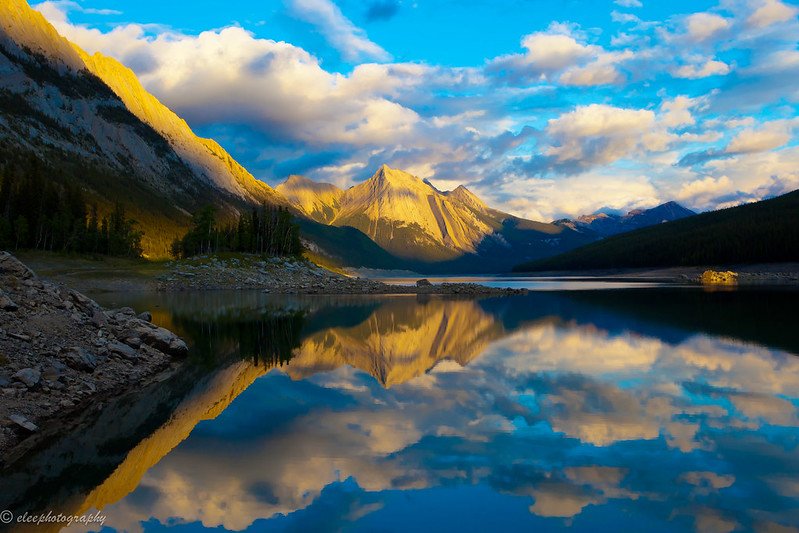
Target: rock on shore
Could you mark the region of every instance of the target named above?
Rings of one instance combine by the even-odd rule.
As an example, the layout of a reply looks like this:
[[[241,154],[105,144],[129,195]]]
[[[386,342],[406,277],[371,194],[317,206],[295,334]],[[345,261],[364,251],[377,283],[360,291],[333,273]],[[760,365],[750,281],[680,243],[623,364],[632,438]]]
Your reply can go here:
[[[39,280],[33,272],[7,252],[0,252],[0,451],[2,456],[22,440],[48,426],[51,421],[101,404],[104,399],[119,394],[170,366],[175,358],[183,356],[188,352],[186,344],[174,334],[138,317],[131,308],[107,311],[81,293]]]
[[[264,259],[254,256],[244,256],[240,258],[220,258],[212,256],[201,256],[171,263],[169,272],[160,278],[158,288],[163,291],[243,289],[256,289],[279,294],[416,294],[505,295],[527,293],[522,289],[496,288],[470,283],[449,283],[433,284],[428,282],[409,286],[393,285],[374,280],[344,276],[322,268],[308,261],[291,258],[274,258]]]

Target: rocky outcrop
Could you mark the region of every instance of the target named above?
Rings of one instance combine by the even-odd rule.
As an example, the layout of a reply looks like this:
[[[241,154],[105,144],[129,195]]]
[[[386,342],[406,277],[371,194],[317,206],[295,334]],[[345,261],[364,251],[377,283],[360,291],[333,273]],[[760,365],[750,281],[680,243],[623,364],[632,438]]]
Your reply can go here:
[[[738,284],[738,275],[736,272],[728,271],[721,272],[712,270],[706,270],[701,277],[701,283],[704,285],[725,285],[730,286]]]
[[[57,417],[60,422],[72,412],[77,412],[117,395],[170,367],[176,357],[185,356],[188,350],[185,342],[171,332],[138,317],[132,309],[106,311],[85,295],[38,279],[32,271],[7,252],[0,252],[0,361],[0,450],[3,454]]]

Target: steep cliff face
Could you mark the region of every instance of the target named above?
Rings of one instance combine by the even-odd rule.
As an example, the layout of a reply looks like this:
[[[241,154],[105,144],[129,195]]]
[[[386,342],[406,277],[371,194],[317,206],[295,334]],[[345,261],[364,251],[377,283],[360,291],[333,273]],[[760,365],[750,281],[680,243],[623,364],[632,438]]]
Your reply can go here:
[[[249,202],[259,203],[264,201],[272,203],[284,203],[283,199],[268,185],[256,179],[214,140],[201,138],[194,134],[188,124],[151,94],[145,90],[134,73],[116,60],[98,53],[90,56],[73,44],[88,69],[109,86],[122,101],[130,112],[163,136],[178,155],[192,171],[195,177],[226,191],[236,197]]]
[[[399,257],[418,259],[445,259],[475,252],[477,244],[488,234],[492,232],[492,228],[468,207],[457,200],[441,193],[430,185],[405,172],[383,165],[370,179],[347,190],[341,199],[341,208],[331,223],[340,226],[351,226],[359,229],[379,244]]]
[[[25,0],[4,0],[0,5],[0,40],[14,53],[23,53],[30,52],[46,56],[49,60],[63,72],[67,69],[77,72],[84,67],[82,59],[69,42],[59,34],[51,24],[38,12],[30,8]]]

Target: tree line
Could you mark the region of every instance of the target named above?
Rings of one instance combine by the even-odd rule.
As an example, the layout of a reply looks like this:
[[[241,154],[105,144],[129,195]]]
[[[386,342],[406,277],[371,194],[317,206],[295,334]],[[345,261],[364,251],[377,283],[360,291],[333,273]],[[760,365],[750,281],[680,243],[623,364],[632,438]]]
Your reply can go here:
[[[172,252],[175,257],[183,258],[201,254],[208,254],[222,252],[239,252],[275,256],[299,256],[302,252],[299,226],[293,222],[293,217],[287,208],[264,204],[259,208],[253,208],[250,212],[239,215],[234,223],[222,224],[217,221],[216,212],[212,206],[207,206],[194,214],[191,228],[184,236],[173,243]]]
[[[799,261],[799,190],[772,199],[701,214],[614,236],[557,256],[520,265],[513,270],[520,271],[577,270],[652,267],[726,265]]]
[[[0,242],[0,248],[25,249],[138,257],[142,254],[141,241],[143,234],[138,228],[136,221],[128,218],[123,205],[117,202],[109,213],[101,217],[96,204],[88,204],[81,188],[68,180],[60,183],[50,178],[47,171],[36,157],[20,161],[7,161],[0,169]]]

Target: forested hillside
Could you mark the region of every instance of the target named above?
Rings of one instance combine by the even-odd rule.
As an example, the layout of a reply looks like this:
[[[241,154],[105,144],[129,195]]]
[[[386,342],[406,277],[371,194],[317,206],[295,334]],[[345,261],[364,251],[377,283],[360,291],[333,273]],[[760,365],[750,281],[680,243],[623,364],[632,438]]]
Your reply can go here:
[[[548,259],[525,263],[515,267],[515,271],[577,270],[597,269],[779,262],[799,261],[799,190],[777,198],[703,214],[638,230],[609,238]]]

